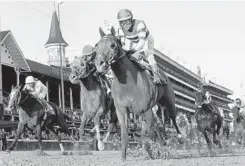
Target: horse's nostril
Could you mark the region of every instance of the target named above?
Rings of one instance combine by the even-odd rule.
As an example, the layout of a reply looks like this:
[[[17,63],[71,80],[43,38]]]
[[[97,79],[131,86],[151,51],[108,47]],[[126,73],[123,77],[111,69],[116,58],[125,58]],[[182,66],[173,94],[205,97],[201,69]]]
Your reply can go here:
[[[104,63],[104,61],[102,61],[101,60],[100,65],[103,65]]]

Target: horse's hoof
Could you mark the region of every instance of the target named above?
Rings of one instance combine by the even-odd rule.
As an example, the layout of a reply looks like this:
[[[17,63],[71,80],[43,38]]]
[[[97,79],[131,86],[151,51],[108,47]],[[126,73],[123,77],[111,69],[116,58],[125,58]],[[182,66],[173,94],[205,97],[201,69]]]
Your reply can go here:
[[[64,151],[60,154],[65,155],[69,155],[69,153],[65,151]]]
[[[125,163],[126,162],[126,158],[121,157],[123,158],[121,158],[122,163]]]
[[[6,154],[10,154],[11,151],[10,150],[6,150],[5,152]]]
[[[105,148],[104,142],[103,142],[100,140],[98,140],[98,149],[99,151],[103,151]]]

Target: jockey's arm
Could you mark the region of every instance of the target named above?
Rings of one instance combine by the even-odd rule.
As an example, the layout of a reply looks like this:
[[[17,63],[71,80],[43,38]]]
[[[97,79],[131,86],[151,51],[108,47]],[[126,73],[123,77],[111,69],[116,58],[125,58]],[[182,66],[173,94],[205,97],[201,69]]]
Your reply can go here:
[[[27,90],[27,85],[24,85],[23,90],[22,88],[23,91]]]
[[[135,48],[135,51],[140,51],[142,48],[143,50],[143,48],[145,44],[145,39],[142,38],[138,40],[140,41],[138,42]]]
[[[146,41],[147,34],[146,29],[147,29],[145,24],[146,23],[142,22],[138,24],[137,28],[138,36],[139,40],[135,48],[135,51],[141,51],[139,50],[143,49],[144,46]]]

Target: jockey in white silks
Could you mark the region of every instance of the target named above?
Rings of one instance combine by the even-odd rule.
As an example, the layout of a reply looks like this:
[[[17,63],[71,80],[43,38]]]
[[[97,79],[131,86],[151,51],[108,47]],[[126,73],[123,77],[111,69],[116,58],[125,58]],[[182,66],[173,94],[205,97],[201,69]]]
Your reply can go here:
[[[49,109],[47,108],[49,108],[47,103],[44,98],[45,98],[48,92],[48,90],[46,86],[39,80],[36,79],[32,76],[27,76],[25,80],[25,85],[23,89],[24,90],[29,91],[27,92],[33,96],[38,99],[39,102],[43,105],[45,109],[44,108],[45,112],[44,119],[48,118],[47,117],[47,112]]]

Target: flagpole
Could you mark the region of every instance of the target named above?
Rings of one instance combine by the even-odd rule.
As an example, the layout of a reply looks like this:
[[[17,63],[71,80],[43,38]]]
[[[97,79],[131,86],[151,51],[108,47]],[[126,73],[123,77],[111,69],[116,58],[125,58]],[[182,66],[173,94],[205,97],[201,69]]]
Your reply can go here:
[[[63,59],[62,55],[61,42],[61,36],[60,34],[59,44],[59,48],[60,52],[59,50],[60,56],[60,66],[61,82],[61,88],[62,104],[62,111],[65,112],[65,105],[64,90],[64,85],[63,70]],[[58,2],[58,11],[59,23],[59,27],[61,30],[60,23],[60,12],[59,5],[60,7],[60,2]],[[62,2],[61,3],[62,5]]]

